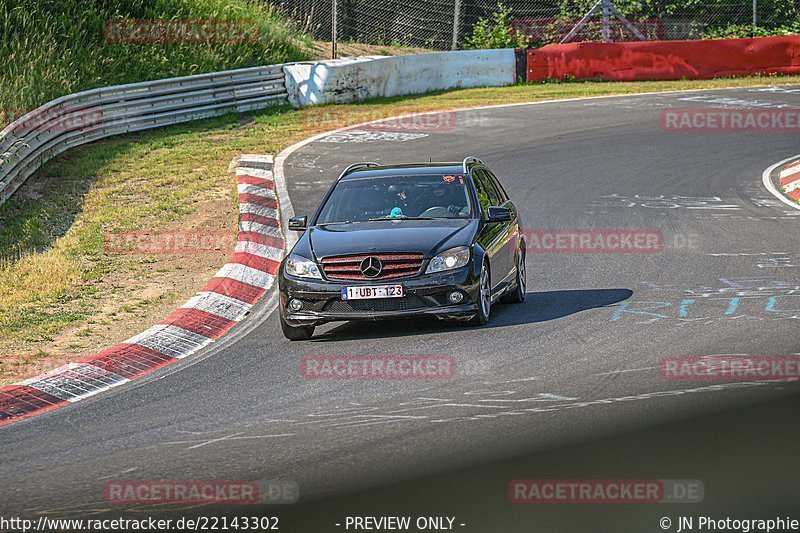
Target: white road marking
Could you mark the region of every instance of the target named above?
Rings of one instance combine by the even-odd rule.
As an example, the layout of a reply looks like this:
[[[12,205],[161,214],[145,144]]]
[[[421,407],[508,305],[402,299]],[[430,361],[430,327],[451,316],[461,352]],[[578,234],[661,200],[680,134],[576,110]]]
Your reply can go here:
[[[654,366],[652,367],[646,367],[631,369],[614,370],[614,371],[592,374],[595,376],[614,375],[622,373],[647,371],[657,369],[660,367]]]
[[[319,140],[319,142],[328,143],[357,143],[380,142],[402,142],[424,138],[429,136],[428,134],[416,133],[388,132],[360,131],[346,131],[348,132],[333,133]]]
[[[164,443],[167,444],[194,444],[186,448],[188,450],[194,449],[213,444],[226,441],[273,438],[288,437],[295,436],[294,433],[267,435],[244,436],[241,432],[217,438],[204,440],[172,441]]]

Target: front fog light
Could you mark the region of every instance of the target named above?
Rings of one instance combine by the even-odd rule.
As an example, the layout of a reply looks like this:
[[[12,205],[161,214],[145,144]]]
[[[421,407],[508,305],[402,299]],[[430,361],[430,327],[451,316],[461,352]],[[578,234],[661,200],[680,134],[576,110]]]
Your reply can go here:
[[[291,299],[288,304],[288,308],[292,311],[298,311],[302,309],[303,305],[302,301],[295,299]]]
[[[462,301],[464,296],[461,292],[455,291],[456,292],[452,292],[449,296],[449,300],[453,303],[458,303]]]

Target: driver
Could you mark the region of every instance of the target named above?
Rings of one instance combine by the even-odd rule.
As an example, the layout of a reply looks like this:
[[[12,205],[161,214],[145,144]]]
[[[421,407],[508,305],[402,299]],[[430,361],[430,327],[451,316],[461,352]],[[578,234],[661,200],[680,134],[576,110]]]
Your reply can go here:
[[[455,186],[445,181],[434,184],[431,190],[431,199],[430,204],[424,211],[435,207],[439,207],[447,210],[454,215],[458,215],[463,208],[464,201],[460,186]]]

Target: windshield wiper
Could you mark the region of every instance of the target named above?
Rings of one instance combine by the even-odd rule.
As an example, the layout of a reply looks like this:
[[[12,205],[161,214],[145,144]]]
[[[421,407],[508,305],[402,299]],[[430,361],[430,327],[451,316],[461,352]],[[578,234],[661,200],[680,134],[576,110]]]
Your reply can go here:
[[[331,222],[319,224],[315,225],[318,227],[323,227],[331,225],[341,225],[352,224],[352,221],[345,221],[341,222]]]
[[[396,217],[382,217],[372,218],[368,219],[369,222],[380,221],[403,220],[434,220],[434,218],[428,217],[417,217],[401,216]]]

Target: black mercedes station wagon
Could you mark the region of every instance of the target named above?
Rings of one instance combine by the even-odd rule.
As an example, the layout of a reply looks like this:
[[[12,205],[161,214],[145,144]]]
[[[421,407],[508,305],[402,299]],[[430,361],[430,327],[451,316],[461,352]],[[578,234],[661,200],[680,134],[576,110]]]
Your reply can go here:
[[[316,326],[333,321],[394,319],[427,316],[479,325],[487,324],[492,304],[500,298],[509,302],[523,302],[526,287],[525,248],[518,212],[494,174],[479,159],[467,158],[461,163],[436,163],[384,166],[369,162],[350,165],[327,192],[313,217],[296,216],[289,221],[289,229],[304,232],[279,269],[280,319],[283,333],[289,340],[309,340]]]

